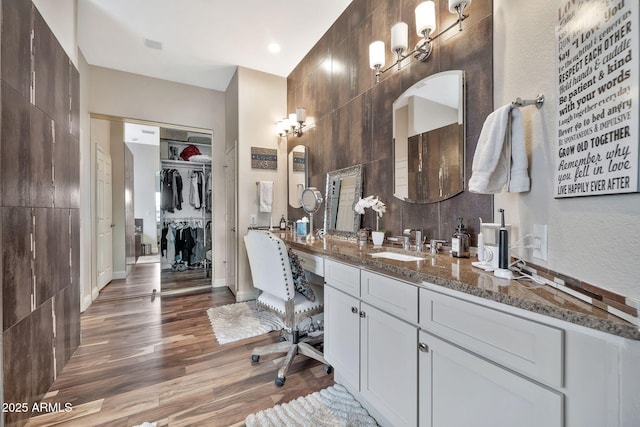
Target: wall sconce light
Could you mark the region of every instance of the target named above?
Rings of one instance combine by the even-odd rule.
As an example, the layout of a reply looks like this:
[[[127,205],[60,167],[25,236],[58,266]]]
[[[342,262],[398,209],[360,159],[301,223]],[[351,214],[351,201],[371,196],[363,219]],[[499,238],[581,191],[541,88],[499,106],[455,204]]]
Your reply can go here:
[[[297,107],[296,109],[296,113],[292,113],[278,122],[278,132],[279,136],[284,137],[288,136],[291,132],[294,136],[299,137],[303,135],[303,128],[306,127],[306,112],[305,108]]]
[[[431,0],[423,2],[416,7],[415,11],[416,31],[417,35],[422,37],[411,52],[405,53],[408,49],[408,25],[400,21],[391,27],[391,50],[396,56],[396,61],[392,65],[385,69],[385,43],[381,41],[373,41],[369,47],[369,60],[371,69],[375,70],[376,82],[379,82],[380,75],[397,65],[397,69],[400,70],[402,61],[412,55],[418,60],[422,62],[427,60],[433,51],[431,42],[459,24],[459,31],[462,31],[462,21],[470,16],[464,14],[464,9],[470,5],[473,0],[448,0],[449,11],[458,15],[456,22],[439,33],[433,36],[430,35],[435,31],[436,26],[435,3]]]

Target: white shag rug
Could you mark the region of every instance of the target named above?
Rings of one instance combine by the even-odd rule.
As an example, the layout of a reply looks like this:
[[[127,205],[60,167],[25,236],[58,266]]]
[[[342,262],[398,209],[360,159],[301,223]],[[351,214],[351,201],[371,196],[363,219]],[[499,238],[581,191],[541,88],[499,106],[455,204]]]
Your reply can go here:
[[[330,387],[297,399],[285,404],[277,405],[272,408],[249,415],[245,420],[246,427],[280,427],[284,426],[299,427],[307,426],[322,427],[329,427],[346,426],[350,427],[371,426],[378,426],[376,422],[352,395],[342,385],[336,384]]]
[[[207,312],[214,333],[219,344],[225,344],[247,338],[258,336],[276,330],[283,329],[283,322],[275,314],[265,311],[258,311],[255,306],[255,302],[242,302],[217,307],[209,308]]]

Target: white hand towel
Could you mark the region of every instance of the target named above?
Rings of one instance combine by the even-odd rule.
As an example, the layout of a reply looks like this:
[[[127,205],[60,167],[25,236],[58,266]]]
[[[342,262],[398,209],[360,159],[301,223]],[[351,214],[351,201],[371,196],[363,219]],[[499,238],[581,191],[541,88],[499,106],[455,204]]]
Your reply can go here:
[[[259,181],[259,212],[272,212],[273,194],[273,181]]]
[[[474,155],[472,167],[472,175],[469,181],[469,191],[488,194],[501,192],[505,190],[514,192],[529,191],[529,180],[527,167],[528,161],[525,148],[522,115],[518,108],[514,108],[509,104],[499,108],[488,116],[483,126]],[[509,128],[509,114],[511,114],[511,145],[506,137],[506,133]]]
[[[526,192],[530,190],[530,179],[528,173],[528,159],[525,144],[523,120],[521,112],[518,108],[513,108],[511,114],[511,160],[510,179],[508,183],[508,192]]]

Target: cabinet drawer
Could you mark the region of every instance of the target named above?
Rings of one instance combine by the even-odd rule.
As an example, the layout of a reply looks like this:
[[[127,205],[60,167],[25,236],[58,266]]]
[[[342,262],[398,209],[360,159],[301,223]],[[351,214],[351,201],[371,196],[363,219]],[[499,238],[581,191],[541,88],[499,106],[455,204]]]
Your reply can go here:
[[[294,248],[293,252],[297,255],[304,270],[311,272],[320,276],[324,276],[324,260],[322,257],[305,252],[296,250]]]
[[[379,308],[384,311],[394,315],[414,324],[418,322],[418,290],[417,286],[367,271],[361,272],[361,296],[364,301]]]
[[[420,324],[422,328],[473,352],[511,369],[555,387],[563,387],[563,331],[558,329],[482,306],[426,290],[420,288]]]
[[[351,266],[328,259],[325,262],[325,282],[335,288],[355,297],[360,297],[360,269],[356,267]]]

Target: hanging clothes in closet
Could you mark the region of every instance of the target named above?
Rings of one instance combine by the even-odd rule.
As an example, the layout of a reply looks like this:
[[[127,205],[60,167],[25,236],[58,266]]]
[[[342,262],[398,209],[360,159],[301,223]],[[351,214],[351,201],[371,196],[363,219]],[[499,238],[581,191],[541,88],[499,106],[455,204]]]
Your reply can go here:
[[[175,271],[183,271],[189,268],[200,268],[204,267],[205,242],[205,230],[202,226],[200,220],[179,221],[173,220],[164,222],[161,234],[162,263]]]
[[[182,210],[183,197],[182,196],[183,183],[180,173],[177,169],[161,169],[161,210],[172,213],[176,210]]]

